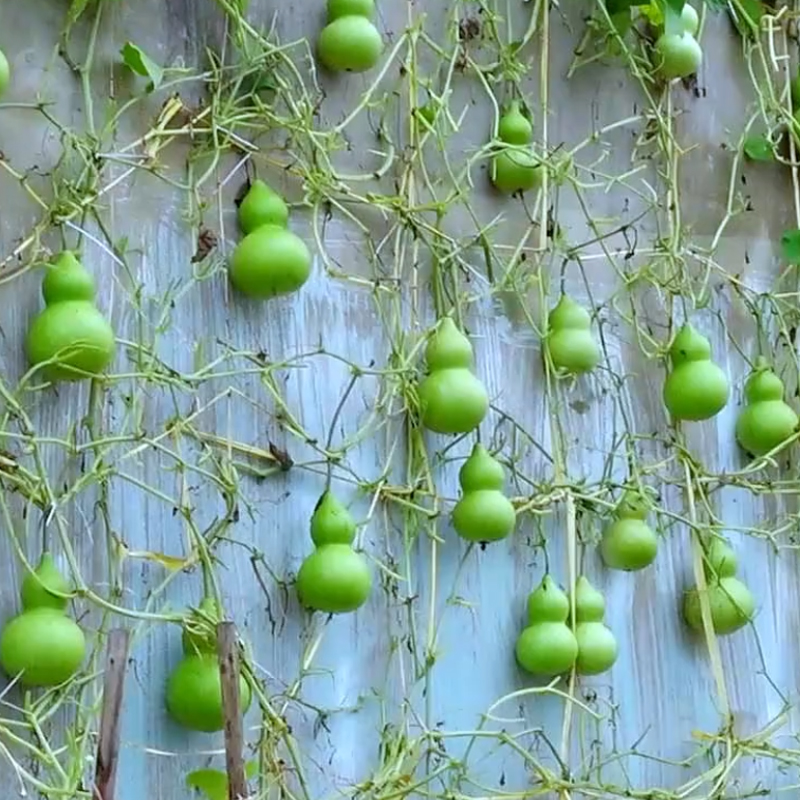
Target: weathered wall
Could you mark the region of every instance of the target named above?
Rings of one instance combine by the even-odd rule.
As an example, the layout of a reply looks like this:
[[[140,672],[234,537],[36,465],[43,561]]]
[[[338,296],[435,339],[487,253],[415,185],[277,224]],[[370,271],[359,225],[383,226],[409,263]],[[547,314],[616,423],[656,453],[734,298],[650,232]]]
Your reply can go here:
[[[343,123],[380,72],[337,78],[310,75],[304,49],[289,50],[305,90],[295,81],[291,96],[311,103],[292,140],[268,112],[238,122],[228,95],[240,68],[221,10],[211,0],[103,2],[85,91],[58,49],[66,2],[30,0],[0,7],[0,44],[12,62],[13,85],[0,106],[3,448],[27,471],[7,480],[4,503],[28,558],[36,559],[42,514],[25,494],[60,498],[50,529],[62,565],[72,552],[79,582],[126,611],[136,632],[128,681],[119,797],[171,799],[186,796],[182,778],[192,767],[221,764],[221,738],[185,734],[165,718],[161,686],[180,653],[179,628],[141,614],[172,615],[201,598],[195,536],[237,511],[213,543],[219,588],[267,691],[290,724],[312,797],[369,790],[397,798],[426,768],[438,776],[419,790],[437,795],[518,796],[536,781],[535,762],[576,781],[574,797],[655,796],[653,786],[669,792],[712,768],[710,780],[680,796],[716,796],[714,780],[746,794],[759,785],[796,784],[795,755],[785,753],[786,775],[760,750],[722,742],[708,756],[692,758],[726,720],[703,637],[689,636],[679,617],[680,592],[693,578],[684,456],[693,458],[699,478],[693,492],[700,526],[711,520],[730,536],[760,608],[754,624],[719,644],[734,736],[758,736],[787,705],[787,715],[769,733],[773,744],[791,746],[798,666],[794,460],[742,473],[748,461],[734,445],[743,381],[759,349],[777,361],[792,396],[797,386],[795,352],[778,335],[797,324],[795,275],[778,258],[781,232],[797,225],[790,168],[776,164],[742,165],[737,147],[748,116],[758,108],[741,41],[724,15],[708,15],[702,33],[706,62],[694,93],[677,83],[668,97],[651,85],[648,99],[622,59],[592,64],[566,78],[590,3],[560,3],[518,56],[528,70],[519,85],[535,111],[537,143],[552,155],[547,197],[502,198],[488,188],[485,157],[478,152],[491,135],[492,103],[475,66],[498,58],[492,18],[503,41],[519,39],[539,4],[382,3],[379,25],[394,56],[368,106],[344,127],[338,151],[324,135]],[[455,274],[479,372],[494,399],[482,440],[500,448],[509,470],[509,490],[524,508],[514,537],[468,552],[447,521],[458,494],[457,469],[473,442],[423,437],[430,474],[406,422],[404,393],[417,360],[407,358],[434,316],[428,286],[433,241],[448,285]],[[28,379],[22,341],[30,318],[41,308],[36,259],[78,239],[121,343],[109,382],[42,389]],[[576,567],[606,593],[608,621],[621,653],[612,672],[544,693],[514,665],[513,644],[524,622],[524,604],[547,564],[562,586],[574,580]],[[326,620],[299,610],[290,580],[309,550],[308,519],[325,484],[325,438],[354,366],[367,371],[348,396],[331,437],[340,454],[333,487],[362,523],[360,542],[371,556],[377,580],[370,603],[356,614]],[[266,303],[243,301],[225,281],[224,260],[236,244],[234,197],[249,165],[296,202],[291,224],[316,253],[312,280],[296,295]],[[686,315],[709,337],[734,390],[728,407],[714,420],[684,427],[686,450],[677,445],[660,400],[664,367],[658,348]],[[636,471],[660,493],[656,565],[635,575],[604,570],[596,550],[604,505],[626,479],[630,451]],[[539,347],[542,306],[551,306],[559,291],[559,272],[568,251],[565,285],[595,309],[604,345],[604,366],[575,384],[545,376]],[[313,40],[322,23],[321,2],[277,5],[253,0],[248,18],[257,27],[274,21],[281,41]],[[430,134],[420,148],[411,136],[410,107],[425,101],[414,80],[445,88],[456,131],[440,120],[444,156]],[[119,49],[128,40],[172,68],[163,89],[143,99],[144,81],[120,66]],[[190,136],[187,114],[171,123],[185,127],[152,158],[153,126],[171,93],[180,93],[192,114],[210,102],[213,111],[196,120]],[[681,217],[676,221],[664,180],[669,161],[657,142],[641,143],[656,111],[675,134]],[[0,740],[26,768],[51,787],[75,782],[13,746],[19,711],[4,706]],[[21,567],[9,529],[1,545],[3,569],[0,618],[16,612]],[[261,752],[284,760],[262,782],[304,794],[283,742]],[[73,61],[85,63],[96,12],[90,8],[67,43]],[[457,20],[473,17],[484,27],[464,61],[454,41]],[[209,160],[210,138],[231,131],[255,144]],[[120,618],[104,616],[90,597],[77,602],[88,631],[101,632]],[[69,698],[62,713],[42,723],[55,748],[77,715]],[[200,224],[219,235],[218,251],[192,264]],[[268,453],[272,444],[287,451],[295,466],[281,473]],[[215,83],[208,55],[224,48],[224,84]],[[421,208],[433,188],[448,212],[440,219]],[[184,559],[192,569],[172,571],[148,552]],[[56,217],[70,223],[50,227],[42,222],[58,189]],[[258,709],[247,715],[248,743],[258,744]],[[433,522],[398,501],[417,503],[442,513]],[[487,225],[492,276],[476,233]],[[548,216],[558,225],[558,237],[543,236],[539,222]],[[747,52],[763,92],[760,49]],[[574,695],[569,731],[564,735],[565,696]],[[139,96],[111,129],[112,110]],[[779,30],[773,38],[778,58],[788,50]],[[786,76],[766,71],[780,90]],[[30,432],[12,409],[25,409]]]

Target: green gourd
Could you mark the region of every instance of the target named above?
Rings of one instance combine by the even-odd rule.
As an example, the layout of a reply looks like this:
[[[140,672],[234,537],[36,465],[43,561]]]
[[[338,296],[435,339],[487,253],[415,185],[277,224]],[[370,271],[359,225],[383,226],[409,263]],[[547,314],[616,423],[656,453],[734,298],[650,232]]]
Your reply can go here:
[[[456,326],[451,317],[443,317],[433,331],[426,346],[425,357],[429,373],[419,384],[418,393],[422,423],[426,428],[437,433],[450,434],[467,433],[477,427],[483,419],[489,407],[489,399],[485,387],[473,372],[473,349],[468,339]]]
[[[95,305],[95,281],[72,252],[64,250],[49,264],[42,285],[42,293],[46,308],[31,322],[26,341],[26,351],[31,365],[41,365],[45,376],[52,381],[75,381],[98,375],[109,365],[115,355],[115,338],[113,329]]]
[[[744,391],[746,404],[739,414],[736,424],[736,438],[743,449],[754,456],[760,456],[775,449],[792,436],[800,422],[796,413],[784,400],[784,383],[774,372],[763,357],[759,357],[755,369],[747,380]]]
[[[506,107],[500,117],[498,124],[498,138],[502,143],[491,162],[490,175],[493,184],[499,191],[509,194],[532,189],[541,185],[543,176],[543,167],[533,153],[530,146],[533,136],[533,128],[527,117],[523,114],[520,102],[514,99]]]
[[[209,733],[223,730],[224,718],[219,661],[217,650],[216,624],[221,618],[220,610],[213,598],[204,598],[197,611],[191,610],[185,615],[182,633],[183,657],[168,676],[165,693],[165,702],[167,710],[172,719],[186,729]],[[251,704],[252,696],[248,682],[240,675],[239,688],[241,710],[244,714]]]
[[[321,63],[329,70],[335,72],[347,71],[352,72],[362,72],[370,69],[376,65],[382,54],[384,45],[381,35],[371,20],[375,13],[374,0],[327,0],[327,24],[321,31],[317,44],[317,54]]]
[[[624,494],[614,513],[614,520],[605,528],[601,541],[600,552],[604,562],[609,568],[630,571],[643,569],[652,563],[657,555],[658,543],[657,535],[645,521],[650,509],[650,501],[641,491],[627,490]]]
[[[706,555],[704,566],[712,624],[715,632],[721,635],[733,633],[743,627],[752,619],[755,612],[755,601],[751,592],[743,582],[735,577],[738,569],[738,560],[732,548],[723,538],[716,536],[710,542]],[[690,628],[699,632],[703,631],[700,592],[696,587],[685,592],[683,610],[685,621]]]
[[[709,419],[721,411],[728,401],[729,389],[727,378],[722,369],[711,360],[710,341],[689,323],[685,323],[677,334],[669,350],[672,368],[663,386],[663,397],[666,408],[675,420],[699,421]]]
[[[547,333],[545,339],[545,348],[556,370],[575,375],[591,371],[600,361],[600,350],[591,332],[591,319],[588,311],[564,293],[557,304],[549,313]]]
[[[319,499],[311,518],[310,531],[315,550],[304,561],[297,575],[296,586],[300,602],[305,607],[328,613],[344,613],[356,610],[366,602],[371,591],[372,581],[371,572],[364,556],[352,549],[356,531],[355,522],[347,509],[330,491],[326,491]]]
[[[245,235],[264,225],[273,225],[284,228],[288,225],[289,209],[282,197],[262,180],[257,179],[252,182],[247,192],[239,205],[237,215],[240,228]]]
[[[529,595],[527,606],[528,624],[517,639],[515,651],[518,663],[525,670],[533,674],[550,677],[568,672],[575,664],[578,654],[578,642],[575,635],[567,623],[570,609],[568,597],[549,575],[545,575],[538,588]]]
[[[63,683],[77,673],[85,657],[86,645],[84,634],[76,622],[66,615],[70,586],[57,568],[51,554],[45,551],[35,570],[28,573],[23,581],[20,594],[23,611],[7,623],[0,637],[0,665],[8,676],[18,677],[22,685],[29,687],[55,686]]]
[[[462,491],[462,497],[453,509],[452,520],[454,528],[461,537],[471,542],[491,542],[505,538],[513,531],[516,520],[515,510],[511,502],[503,493],[505,478],[503,467],[482,445],[476,442],[471,453],[459,471],[459,480]]]
[[[581,576],[576,583],[575,590],[576,623],[575,634],[578,645],[576,668],[579,673],[589,675],[600,674],[611,668],[617,657],[617,642],[611,630],[604,624],[605,602],[601,593],[593,587],[585,576]]]

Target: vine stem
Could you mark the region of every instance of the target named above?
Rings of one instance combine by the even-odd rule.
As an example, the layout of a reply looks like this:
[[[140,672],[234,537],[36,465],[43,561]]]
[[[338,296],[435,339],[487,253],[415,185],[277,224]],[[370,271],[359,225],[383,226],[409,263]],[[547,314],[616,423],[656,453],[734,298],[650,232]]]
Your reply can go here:
[[[693,480],[689,459],[683,456],[684,478],[689,519],[691,526],[691,538],[693,574],[699,598],[704,632],[719,700],[721,713],[727,719],[731,716],[727,689],[718,641],[713,625],[708,594],[708,587],[703,560],[704,556],[700,532],[699,532]]]

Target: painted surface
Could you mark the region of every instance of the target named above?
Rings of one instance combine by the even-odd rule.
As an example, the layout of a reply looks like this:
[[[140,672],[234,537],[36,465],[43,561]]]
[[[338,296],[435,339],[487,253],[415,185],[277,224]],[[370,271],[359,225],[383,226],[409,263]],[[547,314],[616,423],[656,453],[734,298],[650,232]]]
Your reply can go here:
[[[475,69],[458,62],[453,36],[460,20],[490,18],[469,3],[384,4],[378,19],[392,60],[365,110],[349,119],[375,76],[311,77],[302,46],[290,51],[308,94],[295,94],[319,132],[342,126],[336,152],[330,140],[290,142],[264,118],[237,134],[253,142],[211,164],[209,115],[187,124],[217,86],[207,47],[236,62],[223,16],[211,1],[104,2],[86,94],[58,49],[65,2],[30,0],[0,8],[0,43],[14,68],[14,84],[0,107],[3,385],[2,449],[26,470],[28,490],[48,487],[60,500],[49,527],[62,566],[73,553],[79,583],[128,613],[135,635],[126,698],[118,797],[186,798],[185,773],[201,765],[222,766],[221,737],[184,734],[164,716],[161,687],[181,651],[177,625],[138,618],[143,613],[173,616],[202,596],[196,537],[211,534],[220,594],[248,645],[273,707],[289,723],[308,786],[302,788],[284,739],[269,734],[255,708],[247,717],[247,739],[268,767],[260,786],[270,797],[287,785],[296,797],[365,793],[398,798],[428,772],[421,794],[516,797],[538,785],[540,764],[558,781],[574,780],[573,797],[651,796],[653,786],[693,797],[715,796],[715,780],[746,796],[757,787],[797,783],[791,756],[782,775],[761,741],[791,746],[797,681],[795,459],[747,474],[732,435],[744,377],[759,345],[752,307],[763,313],[760,346],[776,356],[792,396],[797,386],[794,354],[776,332],[796,324],[795,285],[785,280],[778,305],[758,299],[780,276],[779,238],[795,221],[790,169],[736,162],[737,143],[754,102],[740,43],[726,18],[712,15],[702,31],[707,60],[695,93],[676,85],[672,100],[680,159],[683,271],[675,283],[710,301],[692,315],[732,380],[732,401],[715,420],[686,427],[686,441],[708,499],[695,487],[699,525],[711,520],[731,536],[760,609],[754,624],[719,645],[733,731],[751,750],[710,742],[726,722],[704,639],[689,636],[678,615],[680,594],[693,578],[685,473],[659,398],[665,368],[655,348],[669,336],[670,298],[646,280],[623,289],[622,277],[649,264],[656,276],[676,267],[653,249],[668,224],[658,149],[643,142],[650,105],[620,64],[592,64],[566,79],[588,3],[562,3],[549,12],[548,114],[542,115],[542,38],[538,32],[521,56],[531,71],[521,85],[536,113],[537,141],[574,162],[574,179],[548,191],[559,246],[542,234],[537,201],[501,198],[487,188],[486,159],[475,156],[491,134],[492,106]],[[413,378],[412,350],[433,318],[428,282],[431,228],[403,228],[388,202],[364,205],[368,193],[402,194],[408,206],[447,197],[457,183],[462,192],[442,220],[443,269],[457,274],[464,320],[494,406],[480,433],[511,465],[509,491],[525,509],[512,539],[470,551],[449,526],[448,513],[458,496],[457,471],[472,442],[425,436],[430,474],[419,465],[420,440],[408,434],[400,385]],[[40,307],[38,259],[76,238],[83,228],[82,252],[120,339],[119,353],[108,385],[41,388],[27,379],[22,345],[27,324]],[[295,296],[260,304],[232,295],[223,266],[238,237],[233,200],[246,175],[243,159],[295,202],[317,198],[287,166],[323,152],[342,177],[335,207],[296,207],[291,225],[317,253],[312,280]],[[620,656],[611,673],[535,692],[512,658],[528,595],[546,569],[568,586],[567,543],[573,534],[579,567],[607,597],[607,622],[618,637]],[[326,458],[337,458],[333,487],[360,521],[359,541],[374,562],[376,591],[357,614],[326,620],[300,610],[290,581],[310,547],[307,522],[325,483]],[[604,508],[626,477],[628,444],[646,481],[659,490],[661,549],[656,565],[639,574],[609,573],[596,555]],[[539,340],[543,304],[554,304],[564,252],[577,247],[586,280],[573,259],[564,273],[567,290],[597,311],[606,360],[594,376],[547,387]],[[448,132],[445,158],[430,136],[417,156],[407,148],[410,122],[409,69],[449,87],[449,111],[459,131]],[[120,65],[119,50],[132,40],[168,71],[164,89],[136,102],[97,146],[100,156],[86,168],[86,114],[101,133],[112,109],[143,93],[146,82]],[[251,2],[253,25],[274,23],[283,43],[315,36],[323,22],[321,4]],[[10,733],[27,738],[15,689],[3,699],[0,740],[31,775],[51,786],[75,787],[70,775],[26,757]],[[64,730],[81,731],[84,752],[92,754],[93,709],[79,718],[70,699],[42,725],[61,764],[70,763]],[[9,518],[28,558],[38,557],[43,514],[4,478]],[[6,530],[0,616],[15,613],[22,566]],[[95,13],[90,9],[73,29],[66,49],[79,66],[85,59]],[[157,129],[164,102],[177,92],[188,107],[168,122],[179,130],[170,141]],[[80,600],[75,607],[92,633],[115,623],[94,602]],[[537,4],[514,1],[496,9],[524,32]],[[220,237],[217,251],[193,264],[201,225]],[[420,38],[409,57],[409,24],[445,46],[442,63]],[[98,196],[99,221],[81,211],[87,181]],[[51,228],[31,192],[52,204],[54,182],[60,193]],[[493,283],[476,232],[485,226],[491,241]],[[470,58],[490,64],[493,50],[470,44]],[[363,371],[336,417],[354,366]],[[177,571],[148,552],[190,561]],[[97,700],[97,680],[81,696],[88,707]],[[284,473],[275,460],[282,450],[295,464]],[[7,788],[21,781],[5,758]],[[564,734],[565,694],[575,699]],[[196,194],[181,188],[205,175]],[[434,212],[413,217],[435,226]],[[634,336],[632,321],[653,340]]]

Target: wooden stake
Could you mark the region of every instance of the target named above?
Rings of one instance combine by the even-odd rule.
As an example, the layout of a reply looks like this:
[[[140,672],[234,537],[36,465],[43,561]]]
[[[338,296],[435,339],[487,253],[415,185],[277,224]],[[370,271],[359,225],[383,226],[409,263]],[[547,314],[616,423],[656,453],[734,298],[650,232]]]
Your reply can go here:
[[[217,628],[218,644],[223,710],[225,722],[224,731],[226,755],[226,768],[228,776],[229,800],[246,800],[249,794],[243,757],[243,729],[240,705],[240,690],[239,681],[240,677],[238,636],[234,622],[220,622]]]
[[[114,800],[116,775],[119,757],[120,727],[120,715],[124,690],[124,681],[127,664],[129,641],[129,631],[119,628],[110,631],[108,636],[102,707],[99,738],[96,759],[95,780],[93,794],[93,800]]]

